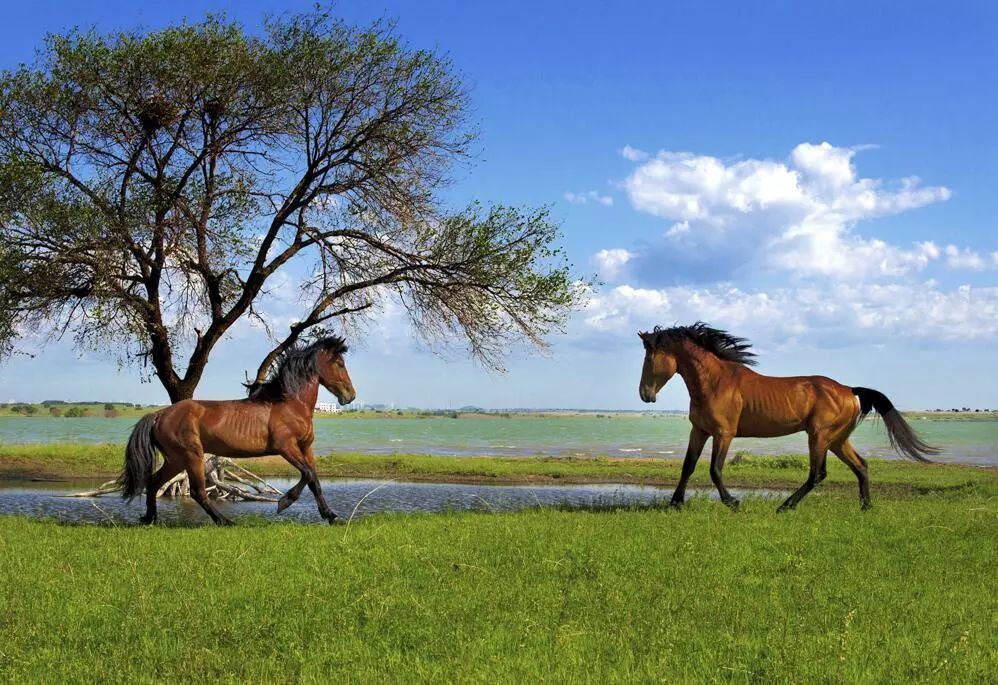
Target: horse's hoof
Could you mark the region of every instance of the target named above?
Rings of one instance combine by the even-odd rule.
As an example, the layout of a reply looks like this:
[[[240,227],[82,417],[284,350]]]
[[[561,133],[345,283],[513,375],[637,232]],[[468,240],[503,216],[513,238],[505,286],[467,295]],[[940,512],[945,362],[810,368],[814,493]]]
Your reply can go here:
[[[727,507],[734,512],[739,511],[740,507],[740,501],[736,499],[731,499],[724,502]]]
[[[868,511],[872,508],[872,504],[869,502],[863,502],[861,505],[861,511]]]
[[[152,517],[143,515],[139,519],[140,524],[149,525],[155,524],[157,520],[157,516],[153,515]]]
[[[668,509],[679,510],[684,508],[685,504],[684,500],[671,500],[668,505]]]
[[[230,527],[235,525],[234,521],[230,519],[226,518],[222,518],[216,522],[217,525],[223,527]]]
[[[285,497],[283,497],[278,501],[277,513],[280,513],[289,507],[293,503]]]
[[[785,513],[793,510],[794,506],[784,503],[775,511],[778,513]]]

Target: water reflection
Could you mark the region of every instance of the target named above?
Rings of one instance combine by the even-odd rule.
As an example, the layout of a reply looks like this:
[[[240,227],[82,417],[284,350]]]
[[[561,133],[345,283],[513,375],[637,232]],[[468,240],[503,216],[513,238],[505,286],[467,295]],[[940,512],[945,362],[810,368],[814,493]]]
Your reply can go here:
[[[323,480],[323,491],[331,507],[343,519],[387,512],[438,512],[456,510],[504,512],[539,506],[560,506],[574,508],[651,504],[667,501],[671,494],[671,488],[621,484],[540,486],[419,483],[367,480]],[[134,523],[144,510],[144,505],[138,497],[129,504],[116,496],[93,498],[70,498],[65,495],[88,489],[86,484],[18,482],[0,482],[0,514],[12,514],[55,519],[65,522],[98,522]],[[296,504],[280,514],[276,514],[276,504],[255,502],[220,502],[216,505],[226,516],[236,519],[250,516],[321,523],[312,496],[307,490]],[[197,504],[188,498],[163,498],[158,505],[160,521],[167,524],[201,524],[209,521]],[[735,495],[787,496],[784,492],[754,490],[738,492],[732,490]],[[295,482],[287,479],[273,479],[274,484],[283,491]],[[716,493],[692,493],[716,497]]]

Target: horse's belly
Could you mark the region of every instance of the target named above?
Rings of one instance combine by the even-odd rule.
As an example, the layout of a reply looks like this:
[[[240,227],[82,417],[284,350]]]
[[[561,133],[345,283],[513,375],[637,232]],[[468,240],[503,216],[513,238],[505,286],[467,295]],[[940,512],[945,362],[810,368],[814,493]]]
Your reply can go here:
[[[260,417],[249,414],[237,413],[202,427],[201,440],[205,452],[230,457],[250,457],[263,456],[271,453],[268,442],[269,431],[266,421]]]
[[[797,419],[777,420],[770,418],[763,420],[750,416],[743,416],[740,421],[736,435],[738,437],[748,437],[765,438],[786,436],[806,429],[802,421]]]
[[[207,439],[202,438],[202,443],[205,453],[213,454],[235,458],[265,456],[272,453],[267,449],[266,441],[259,441],[250,439],[229,437],[223,438],[214,437]]]

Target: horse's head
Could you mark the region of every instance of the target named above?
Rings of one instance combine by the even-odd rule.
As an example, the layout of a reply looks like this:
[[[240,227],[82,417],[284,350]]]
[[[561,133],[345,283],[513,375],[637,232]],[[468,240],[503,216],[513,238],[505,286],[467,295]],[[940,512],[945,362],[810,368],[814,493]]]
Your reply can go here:
[[[344,357],[347,348],[340,339],[337,344],[324,347],[317,352],[316,358],[319,380],[323,386],[337,397],[338,402],[342,405],[350,404],[356,397],[356,393],[346,367]]]
[[[675,353],[666,346],[657,344],[653,333],[639,332],[638,334],[642,341],[645,349],[645,355],[639,387],[639,395],[642,401],[652,403],[656,401],[656,395],[677,371],[677,363]]]

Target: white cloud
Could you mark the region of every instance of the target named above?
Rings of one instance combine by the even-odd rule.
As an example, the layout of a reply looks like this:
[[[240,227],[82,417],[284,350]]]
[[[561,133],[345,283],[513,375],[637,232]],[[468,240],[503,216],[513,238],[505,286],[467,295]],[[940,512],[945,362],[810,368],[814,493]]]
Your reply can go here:
[[[878,179],[859,178],[852,162],[857,148],[839,148],[826,143],[797,145],[787,161],[750,159],[728,162],[712,156],[664,151],[642,162],[622,184],[634,208],[673,222],[664,237],[670,255],[676,259],[709,249],[734,267],[747,267],[754,271],[785,271],[800,276],[818,275],[851,280],[895,276],[920,271],[940,253],[930,242],[904,248],[854,234],[856,222],[880,216],[895,214],[949,199],[952,191],[942,186],[924,187],[912,176],[891,184]]]
[[[613,202],[613,198],[607,195],[603,195],[594,190],[576,193],[572,192],[564,192],[564,198],[570,203],[583,205],[591,203],[606,206],[612,206]]]
[[[990,260],[976,252],[967,248],[961,249],[954,245],[950,244],[945,247],[946,262],[949,267],[956,269],[963,269],[975,271],[980,271],[993,266],[998,266],[998,253],[992,253]]]
[[[597,268],[598,274],[607,281],[616,281],[622,274],[627,264],[634,256],[631,252],[625,249],[618,248],[601,250],[594,255],[593,260]]]
[[[648,153],[642,150],[626,145],[619,151],[621,155],[628,160],[638,162],[643,161],[649,157]]]
[[[998,287],[973,288],[965,285],[952,290],[941,290],[932,280],[914,285],[840,284],[827,288],[782,288],[769,292],[748,292],[729,285],[706,288],[680,287],[650,289],[621,285],[592,297],[582,315],[582,323],[589,335],[618,337],[631,336],[636,331],[702,319],[763,344],[774,346],[802,343],[820,347],[841,346],[858,341],[869,344],[895,341],[900,338],[924,342],[951,341],[998,342]]]

